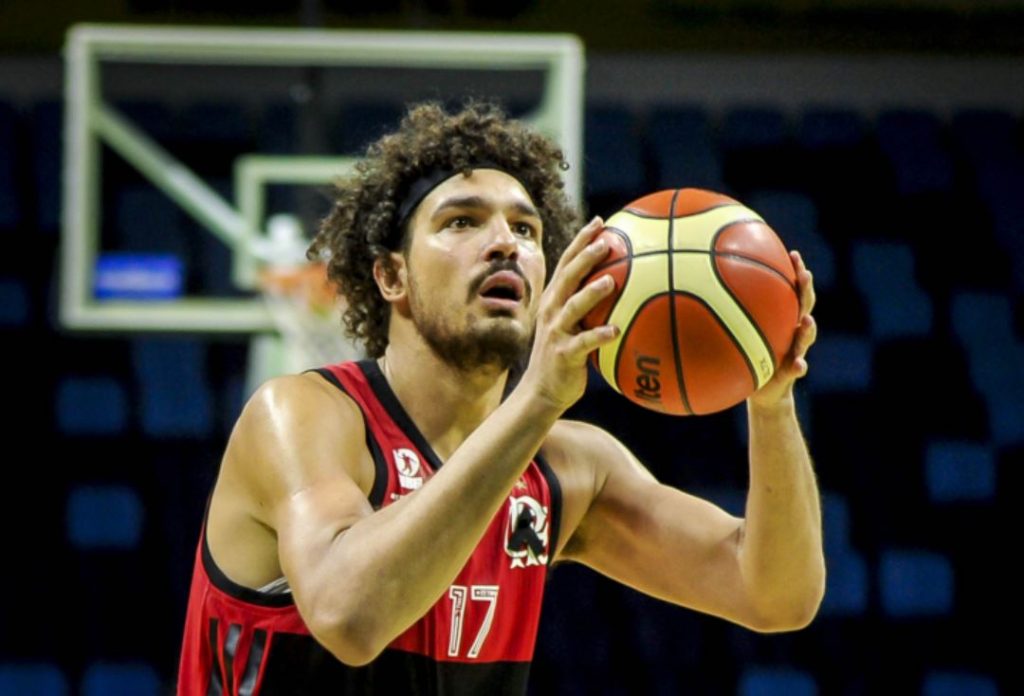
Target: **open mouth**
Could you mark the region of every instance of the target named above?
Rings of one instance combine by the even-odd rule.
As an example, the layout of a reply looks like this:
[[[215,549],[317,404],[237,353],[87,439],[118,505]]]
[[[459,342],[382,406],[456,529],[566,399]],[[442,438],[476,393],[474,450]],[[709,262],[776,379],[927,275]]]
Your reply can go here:
[[[513,288],[507,287],[495,287],[481,293],[485,297],[512,300],[519,300],[520,298],[517,292]]]
[[[501,271],[488,277],[480,287],[479,295],[490,300],[517,303],[521,301],[525,294],[525,286],[523,281],[516,273],[509,271]]]

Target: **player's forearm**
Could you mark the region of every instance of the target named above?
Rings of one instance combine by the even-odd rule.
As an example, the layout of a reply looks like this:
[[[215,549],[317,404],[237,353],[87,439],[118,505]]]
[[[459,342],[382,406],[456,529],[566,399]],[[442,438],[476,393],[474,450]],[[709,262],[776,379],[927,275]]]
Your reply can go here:
[[[322,583],[318,603],[324,610],[328,645],[359,643],[357,650],[368,661],[431,608],[459,573],[512,488],[540,446],[559,414],[553,411],[541,411],[527,393],[515,392],[468,438],[422,489],[358,521],[334,540],[324,555],[319,574],[333,581]]]
[[[791,396],[771,407],[748,405],[748,416],[750,440],[750,483],[740,556],[744,582],[767,624],[781,630],[798,628],[810,621],[816,612],[824,592],[825,575],[819,493],[809,453],[799,427]]]

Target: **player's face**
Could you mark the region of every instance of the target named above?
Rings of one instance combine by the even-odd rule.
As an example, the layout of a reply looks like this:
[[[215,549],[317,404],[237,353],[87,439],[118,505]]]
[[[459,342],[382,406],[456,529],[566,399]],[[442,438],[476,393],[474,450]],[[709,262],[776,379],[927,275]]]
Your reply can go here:
[[[536,311],[545,276],[541,219],[529,195],[514,177],[495,169],[477,169],[469,177],[458,174],[439,185],[419,205],[410,223],[411,236],[407,259],[409,309],[414,323],[432,348],[445,360],[465,370],[487,365],[505,370],[528,352]]]

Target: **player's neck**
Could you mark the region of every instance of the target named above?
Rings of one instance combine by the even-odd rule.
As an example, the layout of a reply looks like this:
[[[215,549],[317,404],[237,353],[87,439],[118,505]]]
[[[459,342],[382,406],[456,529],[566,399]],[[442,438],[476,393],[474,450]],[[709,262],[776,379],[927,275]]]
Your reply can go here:
[[[465,372],[454,367],[443,360],[428,347],[411,342],[391,342],[379,362],[386,379],[406,411],[442,460],[446,459],[500,403],[508,373],[491,371]]]

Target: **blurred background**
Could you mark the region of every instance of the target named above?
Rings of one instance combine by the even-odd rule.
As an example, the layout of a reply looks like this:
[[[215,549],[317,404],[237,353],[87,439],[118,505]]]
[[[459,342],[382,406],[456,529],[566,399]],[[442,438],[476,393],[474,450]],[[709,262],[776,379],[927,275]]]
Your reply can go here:
[[[10,373],[2,527],[7,539],[0,622],[0,694],[166,694],[173,690],[187,592],[202,511],[228,434],[245,398],[249,335],[66,331],[57,320],[64,66],[60,54],[68,28],[76,22],[574,33],[585,43],[587,70],[583,176],[587,212],[608,216],[628,201],[663,187],[697,186],[730,193],[763,215],[816,273],[819,337],[797,394],[823,494],[829,591],[817,620],[798,634],[761,635],[638,595],[577,566],[553,571],[532,676],[533,694],[989,694],[1022,692],[1012,639],[1017,589],[1008,559],[1013,491],[1019,491],[1024,443],[1024,3],[1017,0],[703,1],[380,0],[57,0],[48,3],[2,0],[0,16],[0,337]],[[355,154],[396,122],[405,101],[430,97],[457,103],[461,85],[448,74],[429,81],[371,71],[267,79],[261,68],[235,69],[225,90],[216,71],[173,74],[124,67],[110,79],[109,99],[226,196],[232,159],[249,152]],[[689,420],[662,417],[629,404],[593,376],[586,396],[569,415],[602,424],[630,446],[659,478],[742,514],[747,478],[744,409]],[[103,152],[103,248],[156,251],[181,258],[189,292],[233,296],[227,251],[113,153]],[[283,191],[271,199],[280,210],[302,209],[312,218],[326,211],[327,197]],[[517,114],[531,105],[512,87],[506,103]],[[486,83],[465,90],[487,97]]]

